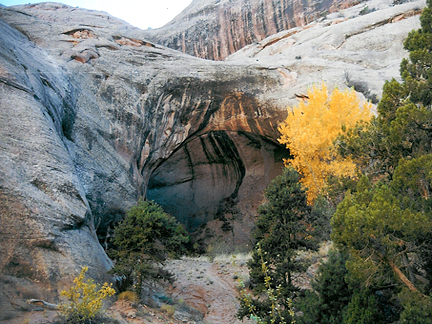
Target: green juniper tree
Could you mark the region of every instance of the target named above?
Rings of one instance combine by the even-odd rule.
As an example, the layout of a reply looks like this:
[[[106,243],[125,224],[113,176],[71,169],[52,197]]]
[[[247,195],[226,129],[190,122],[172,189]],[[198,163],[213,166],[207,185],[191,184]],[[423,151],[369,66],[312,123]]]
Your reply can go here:
[[[238,313],[240,319],[254,314],[266,323],[279,323],[290,322],[292,316],[290,306],[290,300],[299,289],[293,284],[293,273],[305,270],[305,264],[297,258],[298,249],[315,249],[317,245],[313,235],[313,226],[308,222],[310,215],[310,208],[307,204],[305,192],[298,181],[300,175],[292,168],[285,168],[282,175],[275,178],[267,188],[264,193],[266,201],[258,209],[259,215],[253,235],[254,240],[260,245],[252,252],[252,258],[248,263],[252,290],[255,297],[247,302],[240,300],[241,306]],[[271,316],[271,310],[275,305],[278,307],[279,313]],[[271,299],[266,292],[270,288],[276,293]],[[263,272],[263,264],[266,268],[266,273]]]
[[[353,292],[346,279],[348,273],[345,264],[349,255],[335,250],[331,250],[327,261],[320,265],[318,271],[311,284],[313,291],[305,291],[305,295],[300,298],[295,302],[295,307],[304,314],[296,319],[296,323],[303,324],[337,324],[342,323],[344,311],[351,299]]]
[[[333,238],[340,247],[347,248],[350,253],[350,258],[347,265],[351,276],[376,291],[386,286],[393,287],[394,299],[401,305],[400,316],[400,323],[427,323],[432,315],[430,298],[432,278],[432,204],[430,195],[432,186],[432,17],[432,0],[427,0],[427,6],[421,16],[421,28],[410,32],[403,45],[409,52],[409,58],[402,61],[401,68],[402,84],[393,79],[385,84],[382,98],[378,106],[378,116],[369,123],[364,123],[340,138],[338,142],[341,153],[345,156],[349,156],[361,164],[366,175],[374,181],[370,182],[363,179],[356,190],[346,196],[333,217]],[[357,299],[365,297],[359,294]],[[378,184],[371,184],[379,180]]]
[[[350,255],[347,266],[351,276],[355,276],[367,286],[395,284],[397,282],[415,292],[419,290],[409,277],[415,278],[409,273],[416,271],[409,259],[418,259],[423,237],[432,231],[432,223],[429,215],[401,206],[401,200],[388,185],[379,183],[372,185],[365,176],[359,182],[356,193],[352,194],[348,193],[343,201],[338,207],[332,219],[332,239],[340,248],[347,249]]]
[[[351,281],[358,283],[356,293],[347,309],[346,315],[350,320],[345,323],[381,323],[382,314],[391,312],[390,307],[382,304],[380,309],[373,305],[376,298],[375,291],[383,294],[385,290],[393,295],[393,299],[398,298],[404,309],[399,310],[406,323],[418,323],[407,320],[413,316],[420,316],[427,311],[427,307],[413,308],[407,297],[418,298],[422,296],[422,303],[427,305],[431,303],[430,297],[426,296],[430,291],[429,285],[431,257],[432,219],[428,208],[423,208],[430,203],[421,200],[421,196],[416,196],[414,189],[419,189],[418,184],[411,189],[407,170],[417,170],[416,176],[412,177],[412,181],[427,178],[422,176],[420,170],[412,165],[416,160],[412,160],[408,163],[402,163],[396,168],[392,182],[372,184],[365,176],[360,180],[355,193],[348,193],[332,218],[332,238],[338,247],[345,250],[350,254],[346,264]],[[362,311],[366,304],[372,307],[367,313]],[[404,298],[397,297],[400,291],[405,291]],[[394,320],[398,315],[390,314]],[[429,311],[425,319],[432,315]],[[431,185],[430,180],[426,185]],[[410,200],[410,196],[416,197]]]
[[[343,319],[341,323],[348,324],[384,324],[393,322],[388,318],[386,318],[380,306],[378,299],[374,292],[368,288],[360,289],[355,291],[350,301],[345,310]]]
[[[176,257],[186,252],[186,245],[189,240],[189,236],[184,228],[172,215],[166,214],[160,206],[153,202],[149,201],[140,200],[138,204],[129,210],[126,217],[115,229],[113,242],[114,248],[109,251],[109,255],[115,260],[115,265],[111,272],[120,278],[122,278],[120,290],[124,290],[133,285],[139,295],[143,283],[145,279],[156,280],[171,280],[171,275],[160,267],[168,257]]]
[[[404,81],[404,87],[406,88],[410,102],[426,107],[431,107],[432,103],[432,72],[431,68],[432,64],[432,0],[427,0],[427,6],[424,10],[420,18],[421,28],[410,32],[404,43],[404,48],[409,51],[409,59],[403,59],[401,66],[401,75]]]

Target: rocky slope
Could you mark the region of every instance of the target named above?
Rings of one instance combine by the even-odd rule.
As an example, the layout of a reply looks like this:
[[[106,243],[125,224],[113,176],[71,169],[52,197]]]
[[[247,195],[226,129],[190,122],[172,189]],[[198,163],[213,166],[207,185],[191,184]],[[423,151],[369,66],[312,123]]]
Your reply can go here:
[[[266,37],[298,26],[304,26],[317,19],[329,13],[335,12],[358,4],[362,0],[219,0],[193,0],[189,6],[169,23],[161,28],[145,31],[145,36],[151,41],[198,57],[215,60],[221,60],[245,46],[262,40]]]
[[[89,265],[89,273],[98,280],[108,280],[105,273],[111,264],[102,247],[113,226],[142,195],[154,199],[192,230],[210,221],[209,234],[219,236],[223,247],[226,240],[247,242],[254,210],[261,200],[261,192],[282,167],[281,158],[288,153],[277,144],[277,125],[286,115],[286,106],[297,103],[296,94],[304,93],[310,84],[322,80],[340,88],[354,83],[367,96],[378,95],[385,80],[398,75],[399,62],[404,55],[402,42],[407,33],[418,26],[418,12],[425,5],[422,1],[393,6],[391,2],[377,1],[359,5],[311,24],[274,35],[231,56],[225,62],[215,62],[192,57],[152,43],[145,36],[144,32],[104,13],[48,3],[7,8],[0,7],[0,235],[0,314],[4,317],[12,316],[18,311],[28,309],[25,299],[34,298],[55,302],[59,292],[78,273],[81,266]],[[377,10],[366,15],[358,15],[366,5]]]

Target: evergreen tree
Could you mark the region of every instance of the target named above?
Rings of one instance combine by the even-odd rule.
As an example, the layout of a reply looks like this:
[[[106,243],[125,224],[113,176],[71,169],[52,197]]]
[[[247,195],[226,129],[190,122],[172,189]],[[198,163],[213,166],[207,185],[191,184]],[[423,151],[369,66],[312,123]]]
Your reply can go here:
[[[352,297],[350,302],[347,307],[343,319],[342,323],[347,324],[381,324],[392,323],[385,316],[385,315],[380,308],[379,301],[377,297],[372,290],[368,289],[362,289],[357,291],[356,291]]]
[[[346,278],[348,271],[345,266],[348,255],[332,249],[330,252],[328,260],[320,266],[316,275],[312,282],[312,287],[313,291],[306,291],[304,296],[298,299],[296,303],[296,309],[301,311],[303,315],[297,318],[296,322],[300,324],[337,324],[342,323],[344,312],[351,299],[352,291],[347,282]]]
[[[400,319],[400,323],[419,324],[430,324],[432,317],[432,298],[426,298],[419,293],[414,293],[407,290],[403,290],[399,295],[399,299],[404,308],[403,312],[401,314]]]
[[[424,10],[420,18],[421,28],[417,30],[410,32],[404,43],[404,48],[409,51],[409,60],[403,59],[401,66],[401,75],[404,81],[404,85],[409,96],[409,100],[415,104],[430,108],[432,103],[432,72],[431,68],[432,60],[432,0],[427,0],[427,6]]]
[[[346,265],[350,274],[366,286],[402,285],[415,292],[419,291],[419,287],[416,283],[416,265],[421,255],[419,254],[424,241],[424,237],[428,237],[432,231],[432,220],[428,214],[404,207],[403,199],[397,196],[391,186],[380,183],[373,185],[364,176],[359,182],[356,193],[352,194],[348,193],[343,201],[338,207],[332,219],[332,239],[339,247],[347,249],[351,256]]]
[[[377,312],[372,308],[374,301],[367,302],[377,297],[376,292],[385,285],[393,287],[393,294],[403,308],[400,315],[400,323],[426,323],[430,322],[431,291],[432,275],[432,206],[430,195],[432,184],[432,12],[432,0],[427,0],[427,6],[421,16],[421,28],[410,33],[404,43],[404,47],[409,51],[409,59],[404,59],[401,64],[402,84],[394,80],[386,83],[383,89],[383,96],[378,106],[378,116],[371,121],[347,132],[339,138],[339,150],[342,156],[353,159],[362,166],[365,173],[375,181],[379,178],[382,182],[374,185],[364,179],[360,182],[356,192],[347,195],[339,206],[332,220],[333,230],[332,237],[339,246],[347,248],[350,254],[347,264],[351,278],[370,288],[370,295],[361,292],[351,301],[345,322],[350,323],[375,323],[379,321],[370,314],[380,315],[382,309]],[[364,312],[371,307],[370,311]]]
[[[404,158],[409,159],[432,153],[432,69],[432,12],[431,8],[432,0],[427,0],[428,6],[424,10],[421,16],[421,29],[410,32],[404,43],[404,48],[409,51],[409,59],[404,59],[401,64],[401,75],[404,82],[400,83],[393,79],[384,85],[382,98],[377,108],[378,116],[365,126],[364,124],[343,134],[339,139],[339,152],[346,158],[352,158],[363,165],[364,169],[369,175],[382,177],[384,175],[391,179],[400,159]]]
[[[120,290],[124,290],[131,286],[135,286],[139,295],[143,283],[145,279],[156,280],[170,280],[172,276],[160,267],[168,257],[176,257],[186,252],[186,245],[189,240],[189,236],[184,228],[173,216],[166,214],[160,206],[153,202],[149,201],[140,200],[138,204],[129,210],[125,219],[115,228],[113,244],[114,248],[108,251],[110,256],[114,259],[115,265],[111,272],[122,279]]]
[[[252,258],[248,263],[252,288],[255,298],[248,302],[252,303],[254,312],[251,311],[251,307],[244,300],[240,300],[241,305],[238,315],[239,319],[254,313],[266,323],[270,323],[270,310],[275,303],[279,305],[281,310],[281,316],[276,319],[276,323],[283,322],[282,318],[288,321],[291,317],[289,303],[295,292],[299,290],[293,283],[293,273],[303,271],[306,265],[297,258],[298,249],[315,249],[317,245],[313,235],[313,225],[309,223],[310,208],[307,204],[305,192],[298,181],[300,175],[292,168],[285,168],[283,174],[275,178],[267,188],[264,193],[266,201],[258,209],[259,215],[253,235],[254,240],[260,245],[252,252]],[[268,289],[265,277],[269,278],[270,288],[277,292],[277,301],[272,300],[265,293]],[[263,273],[263,263],[266,268],[267,274]]]

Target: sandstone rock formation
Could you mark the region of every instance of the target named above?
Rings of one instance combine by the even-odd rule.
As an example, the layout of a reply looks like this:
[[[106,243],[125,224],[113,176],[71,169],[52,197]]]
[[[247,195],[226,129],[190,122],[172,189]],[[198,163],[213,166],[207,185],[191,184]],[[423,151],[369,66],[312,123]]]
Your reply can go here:
[[[380,97],[384,81],[393,78],[399,79],[399,70],[401,59],[404,54],[403,47],[403,42],[409,31],[419,27],[419,15],[425,4],[422,0],[394,6],[391,1],[372,0],[331,15],[303,27],[299,27],[273,35],[258,43],[250,45],[227,57],[225,61],[242,62],[250,64],[265,64],[278,70],[284,77],[286,87],[298,94],[302,94],[302,90],[313,83],[323,81],[353,87],[369,99]],[[370,13],[361,15],[365,11]]]
[[[275,144],[268,144],[277,137],[276,122],[285,116],[284,105],[267,102],[272,97],[262,89],[278,89],[281,79],[277,72],[234,64],[211,63],[150,44],[136,34],[137,30],[103,13],[81,10],[58,4],[41,4],[2,9],[0,67],[1,175],[0,179],[1,237],[0,271],[3,275],[1,291],[2,304],[6,309],[4,314],[14,309],[8,301],[16,304],[19,297],[52,300],[67,281],[77,274],[80,266],[89,265],[92,276],[101,279],[110,265],[95,233],[105,234],[114,221],[118,221],[139,196],[146,195],[148,181],[153,171],[173,154],[201,143],[210,142],[207,164],[214,166],[213,179],[234,185],[215,192],[208,205],[215,204],[228,197],[237,198],[241,179],[249,177],[256,183],[255,195],[265,187],[264,175],[274,168],[274,161],[281,165],[280,158],[272,156]],[[238,132],[244,132],[242,144],[252,145],[259,158],[267,162],[249,172],[239,159],[245,155],[229,156],[240,149],[232,146]],[[182,219],[191,228],[213,218],[214,207],[207,207],[211,211],[195,220],[193,213]],[[212,184],[200,182],[198,176],[184,180],[199,183],[194,189],[210,192]]]
[[[353,6],[363,1],[361,0],[193,0],[189,6],[169,23],[161,28],[145,31],[145,36],[153,42],[202,58],[214,60],[221,60],[245,46],[262,40],[268,36],[299,26],[304,26],[326,15]]]
[[[261,192],[282,166],[281,158],[288,153],[277,144],[277,125],[286,115],[286,107],[297,102],[295,94],[301,94],[314,82],[322,80],[333,86],[346,86],[352,83],[367,96],[380,93],[384,80],[398,76],[399,61],[405,55],[401,43],[408,32],[419,25],[417,15],[424,1],[394,6],[390,2],[377,1],[366,4],[379,10],[359,17],[362,4],[312,24],[276,34],[231,56],[225,62],[215,62],[192,57],[153,43],[145,37],[144,32],[104,13],[50,3],[0,8],[0,267],[0,315],[7,316],[28,307],[22,300],[34,298],[55,302],[59,291],[77,274],[81,266],[88,265],[90,275],[101,281],[111,264],[102,247],[113,226],[142,195],[154,199],[192,230],[210,221],[214,236],[225,233],[246,243],[250,217],[261,200]]]

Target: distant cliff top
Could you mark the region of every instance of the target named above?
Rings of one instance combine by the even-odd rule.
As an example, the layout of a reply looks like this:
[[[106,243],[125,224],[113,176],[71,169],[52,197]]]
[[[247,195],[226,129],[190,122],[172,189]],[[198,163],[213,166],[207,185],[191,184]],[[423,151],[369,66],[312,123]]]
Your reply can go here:
[[[165,26],[158,29],[145,31],[146,37],[159,44],[202,58],[216,60],[221,60],[247,45],[260,41],[266,37],[294,27],[303,26],[328,14],[364,2],[363,0],[194,0],[186,9]]]

